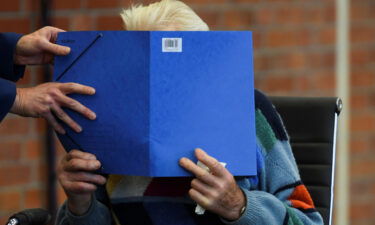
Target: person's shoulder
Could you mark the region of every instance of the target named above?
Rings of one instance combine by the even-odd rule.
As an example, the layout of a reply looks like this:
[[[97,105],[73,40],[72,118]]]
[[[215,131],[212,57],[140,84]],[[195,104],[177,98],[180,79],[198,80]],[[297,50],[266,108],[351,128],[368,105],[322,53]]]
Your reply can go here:
[[[256,121],[257,135],[265,135],[265,133],[273,133],[272,137],[273,136],[280,141],[284,141],[288,140],[288,136],[284,126],[282,120],[277,111],[268,97],[263,93],[255,88],[254,93],[255,104],[256,116]]]

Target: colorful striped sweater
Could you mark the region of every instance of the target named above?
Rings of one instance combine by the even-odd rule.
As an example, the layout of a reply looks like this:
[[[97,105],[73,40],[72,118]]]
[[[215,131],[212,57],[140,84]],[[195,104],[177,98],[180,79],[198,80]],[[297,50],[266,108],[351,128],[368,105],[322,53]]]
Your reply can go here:
[[[236,177],[237,184],[241,187],[247,199],[246,210],[237,221],[226,221],[213,213],[207,212],[201,217],[194,213],[195,203],[187,197],[191,178],[153,178],[110,175],[106,187],[99,188],[89,209],[84,216],[76,216],[70,213],[65,204],[59,210],[56,225],[108,225],[112,224],[131,225],[212,225],[223,224],[246,225],[254,224],[261,225],[290,225],[311,224],[318,225],[324,223],[320,215],[315,209],[313,202],[307,190],[301,181],[284,126],[278,114],[266,96],[256,90],[255,95],[257,146],[257,155],[258,175],[253,177]]]

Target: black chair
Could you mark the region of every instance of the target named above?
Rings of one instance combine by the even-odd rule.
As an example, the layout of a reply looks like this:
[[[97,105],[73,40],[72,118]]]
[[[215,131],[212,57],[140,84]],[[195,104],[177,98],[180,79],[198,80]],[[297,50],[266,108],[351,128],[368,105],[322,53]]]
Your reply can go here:
[[[291,97],[270,96],[272,102],[282,118],[289,135],[292,148],[300,173],[302,181],[310,192],[316,208],[321,214],[324,220],[324,224],[331,225],[333,204],[335,156],[337,124],[338,117],[342,108],[342,103],[340,98]]]

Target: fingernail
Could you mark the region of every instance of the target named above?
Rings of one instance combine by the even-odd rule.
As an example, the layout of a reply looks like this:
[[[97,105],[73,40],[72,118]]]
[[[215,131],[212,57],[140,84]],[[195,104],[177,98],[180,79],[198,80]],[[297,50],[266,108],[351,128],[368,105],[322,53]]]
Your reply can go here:
[[[96,115],[93,111],[91,114],[90,112],[90,119],[92,119],[92,120],[96,119]]]
[[[92,161],[91,165],[90,163],[92,169],[96,169],[100,167],[100,163],[97,161]]]
[[[78,133],[82,132],[82,127],[78,125],[77,127],[77,131]]]
[[[97,91],[93,88],[91,88],[91,94],[95,94],[96,92]]]
[[[69,54],[71,50],[71,48],[69,47],[64,48],[67,50],[65,50],[67,55],[68,54]]]
[[[183,164],[186,160],[186,159],[187,158],[184,157],[180,158],[179,163],[179,164]]]
[[[201,152],[205,152],[200,148],[196,148],[195,151]]]

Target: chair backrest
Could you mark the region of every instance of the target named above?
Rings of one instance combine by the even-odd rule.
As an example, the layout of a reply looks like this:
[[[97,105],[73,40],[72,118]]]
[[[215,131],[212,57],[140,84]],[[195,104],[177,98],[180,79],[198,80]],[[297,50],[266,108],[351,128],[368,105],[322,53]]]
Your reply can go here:
[[[338,116],[342,108],[342,103],[339,98],[291,97],[270,96],[272,102],[282,118],[289,135],[292,148],[300,173],[302,181],[310,192],[316,208],[322,216],[325,224],[331,224],[333,203],[335,156],[336,140],[337,124]]]

